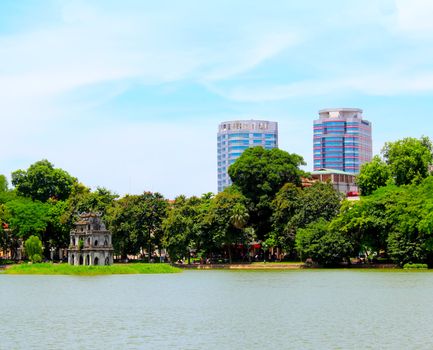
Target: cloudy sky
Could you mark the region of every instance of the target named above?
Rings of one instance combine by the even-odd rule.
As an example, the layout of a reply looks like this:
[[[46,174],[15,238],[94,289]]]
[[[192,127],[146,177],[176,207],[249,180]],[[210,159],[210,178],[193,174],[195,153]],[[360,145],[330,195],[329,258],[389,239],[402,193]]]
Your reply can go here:
[[[319,109],[330,107],[355,107],[364,109],[364,117],[373,122],[374,153],[379,152],[384,142],[408,136],[433,135],[433,0],[276,1],[226,0],[209,1],[71,0],[1,0],[0,5],[0,116],[1,128],[0,173],[7,175],[17,169],[25,169],[36,160],[47,159],[91,187],[104,186],[120,194],[158,191],[170,198],[182,193],[192,195],[216,190],[216,135],[218,123],[224,120],[262,118],[279,122],[279,147],[287,151],[301,154],[308,163],[307,170],[312,168],[312,123]]]

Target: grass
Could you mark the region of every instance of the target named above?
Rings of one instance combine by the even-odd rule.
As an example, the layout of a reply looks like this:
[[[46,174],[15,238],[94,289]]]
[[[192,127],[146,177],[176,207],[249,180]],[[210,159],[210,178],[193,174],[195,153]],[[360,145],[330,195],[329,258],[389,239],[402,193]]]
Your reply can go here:
[[[265,263],[262,261],[258,261],[260,262],[252,262],[253,266],[255,264],[283,264],[281,265],[288,264],[303,264],[303,262],[301,261],[277,261],[273,262],[267,261]]]
[[[39,264],[20,264],[11,266],[5,270],[4,274],[46,275],[66,275],[89,276],[103,275],[124,274],[151,274],[174,273],[180,272],[181,270],[168,264],[161,264],[157,263],[151,264],[142,263],[130,264],[116,264],[109,266],[74,266],[67,264],[37,263]]]
[[[426,264],[414,263],[416,264],[406,263],[403,267],[403,269],[407,269],[411,270],[416,269],[420,270],[424,270],[428,269],[428,265]]]

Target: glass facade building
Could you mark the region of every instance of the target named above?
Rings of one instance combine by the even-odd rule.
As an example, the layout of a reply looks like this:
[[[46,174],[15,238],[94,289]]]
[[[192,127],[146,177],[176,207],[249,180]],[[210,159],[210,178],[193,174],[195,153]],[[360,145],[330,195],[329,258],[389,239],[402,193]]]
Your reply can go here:
[[[219,123],[217,138],[217,158],[218,180],[218,192],[222,191],[227,187],[231,185],[231,181],[228,175],[228,168],[242,153],[246,149],[252,147],[261,146],[267,149],[278,148],[278,123],[269,121],[259,120],[237,120]]]
[[[371,123],[363,118],[361,109],[351,108],[337,108],[335,109],[324,109],[319,111],[319,119],[314,120],[314,143],[313,147],[314,153],[314,170],[325,169],[333,169],[355,174],[359,173],[362,164],[371,161],[372,157],[372,130]]]

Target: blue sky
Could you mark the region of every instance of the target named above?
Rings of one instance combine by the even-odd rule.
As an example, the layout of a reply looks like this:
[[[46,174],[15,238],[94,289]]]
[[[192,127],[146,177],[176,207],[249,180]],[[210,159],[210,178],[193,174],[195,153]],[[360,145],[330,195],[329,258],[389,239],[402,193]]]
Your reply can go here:
[[[218,123],[224,120],[262,118],[279,122],[279,147],[287,151],[301,154],[308,164],[306,170],[312,168],[312,123],[319,109],[333,107],[355,107],[364,109],[364,116],[373,123],[374,150],[377,154],[385,142],[408,136],[433,136],[433,20],[433,2],[428,0],[300,1],[140,1],[76,0],[72,1],[4,0],[0,3],[0,112],[1,130],[0,173],[8,175],[13,171],[45,158],[77,177],[89,187],[104,186],[120,194],[158,191],[171,198],[179,194],[193,195],[216,190],[216,135]]]

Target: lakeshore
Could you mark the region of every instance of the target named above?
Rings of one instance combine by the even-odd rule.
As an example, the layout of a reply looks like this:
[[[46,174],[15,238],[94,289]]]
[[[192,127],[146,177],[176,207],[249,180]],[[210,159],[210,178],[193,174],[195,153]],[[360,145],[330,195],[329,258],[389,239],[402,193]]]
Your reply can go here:
[[[315,265],[311,266],[301,262],[290,262],[286,263],[282,262],[256,262],[252,263],[212,264],[175,264],[173,265],[181,269],[204,270],[284,270],[307,269],[327,269],[326,267]],[[394,264],[352,264],[350,265],[341,265],[335,268],[338,269],[343,269],[347,268],[352,269],[401,269],[398,265]]]
[[[326,270],[330,268],[317,265],[310,265],[300,262],[253,262],[255,263],[191,264],[144,263],[116,264],[108,266],[75,266],[67,264],[49,263],[41,263],[33,264],[29,263],[4,265],[0,267],[0,273],[15,275],[66,275],[87,276],[110,275],[143,274],[157,274],[178,273],[184,270],[248,270],[252,271],[257,270],[266,271],[311,269],[320,270]],[[352,264],[350,265],[339,265],[333,269],[359,269],[404,270],[396,264]]]
[[[178,273],[182,271],[178,268],[168,264],[148,264],[144,263],[124,264],[116,264],[108,266],[75,266],[67,264],[40,263],[36,264],[22,264],[10,265],[4,270],[3,274],[22,275],[67,275],[86,276],[109,275],[142,274],[157,274]]]

